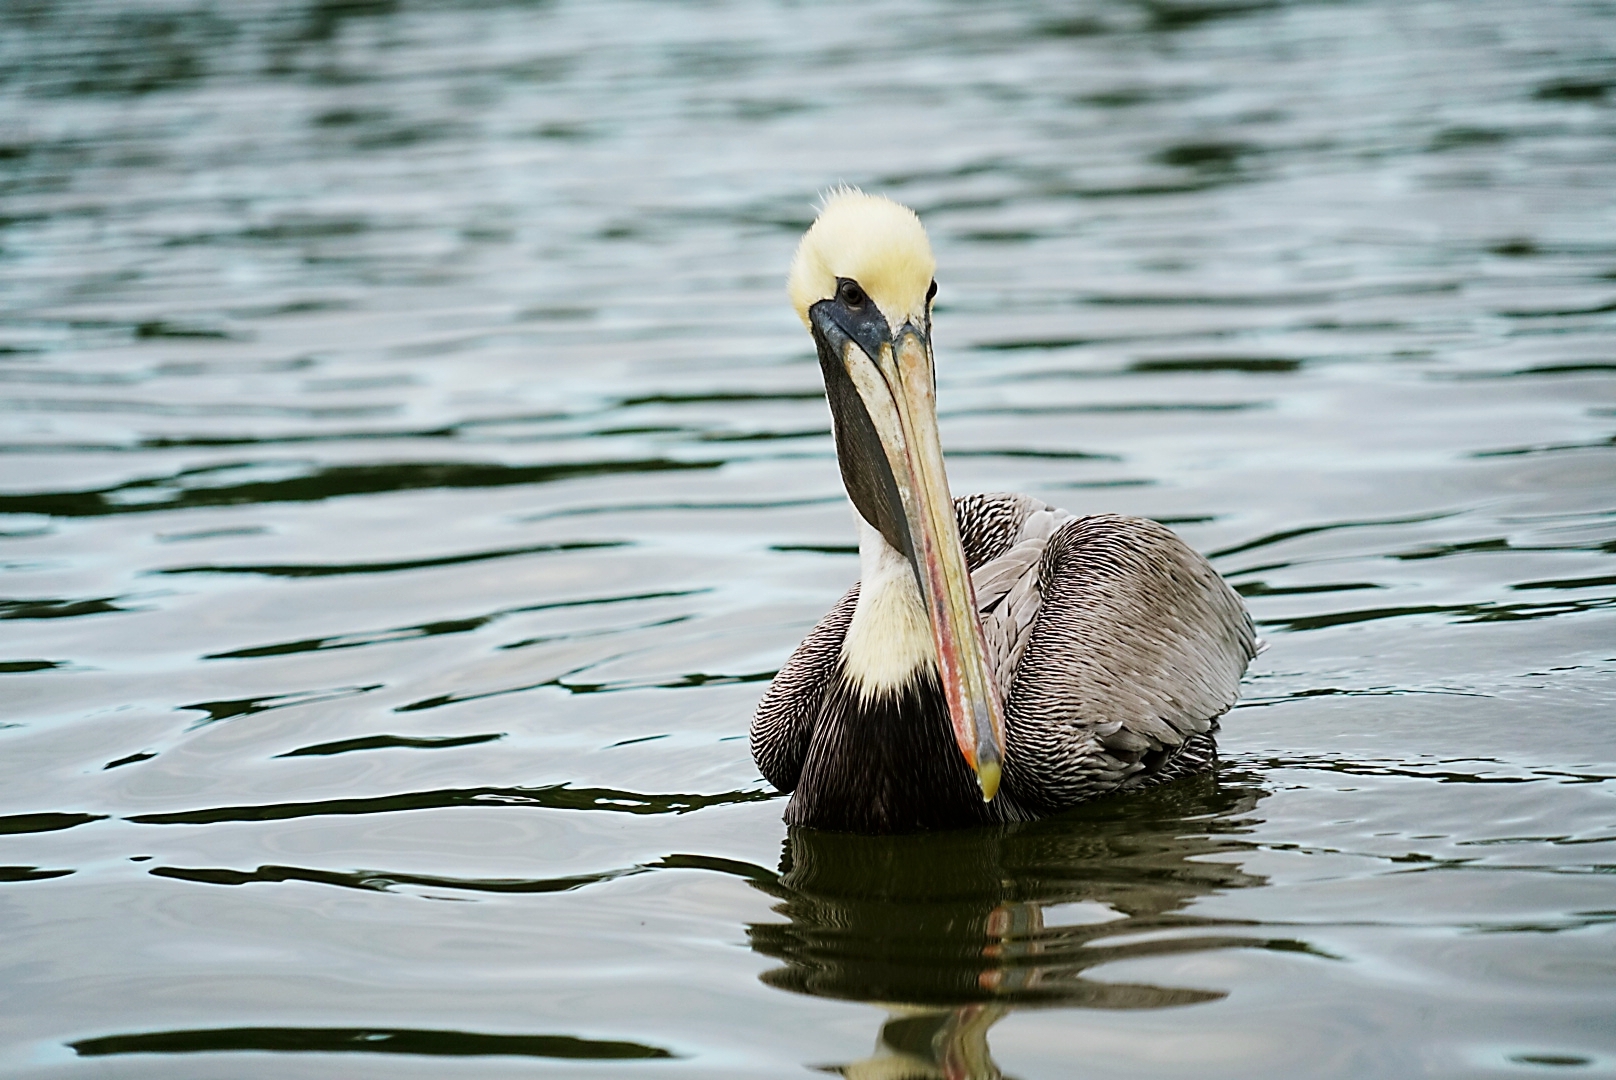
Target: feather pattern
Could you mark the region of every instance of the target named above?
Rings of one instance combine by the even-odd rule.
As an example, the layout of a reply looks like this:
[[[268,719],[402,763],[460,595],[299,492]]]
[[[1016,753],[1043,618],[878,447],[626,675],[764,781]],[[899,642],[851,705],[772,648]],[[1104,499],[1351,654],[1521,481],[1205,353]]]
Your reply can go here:
[[[1075,516],[1023,495],[989,494],[956,498],[955,509],[993,666],[1004,702],[1006,737],[1004,786],[994,804],[940,814],[940,820],[1008,820],[1051,813],[1105,793],[1160,783],[1206,768],[1214,761],[1217,720],[1237,699],[1239,679],[1257,650],[1257,635],[1240,599],[1205,560],[1163,526],[1147,519],[1114,515]],[[783,792],[796,790],[809,757],[829,764],[841,746],[859,742],[839,686],[839,657],[859,593],[856,584],[815,627],[782,668],[759,704],[751,729],[752,751],[766,779]],[[796,794],[788,818],[812,825],[815,815],[797,802],[829,796],[805,790]],[[842,827],[858,828],[858,820],[835,816]],[[857,797],[838,788],[835,798]]]

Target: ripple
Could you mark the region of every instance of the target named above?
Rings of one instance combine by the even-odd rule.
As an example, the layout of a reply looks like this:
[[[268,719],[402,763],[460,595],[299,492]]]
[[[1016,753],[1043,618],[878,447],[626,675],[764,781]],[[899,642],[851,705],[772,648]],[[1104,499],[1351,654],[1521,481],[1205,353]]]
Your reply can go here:
[[[171,575],[204,573],[217,574],[250,574],[274,577],[306,578],[359,574],[377,574],[471,563],[536,554],[547,554],[630,546],[628,541],[569,541],[421,559],[384,562],[336,564],[222,565],[202,565],[156,569],[147,573]]]
[[[1261,374],[1290,373],[1301,369],[1304,361],[1287,358],[1227,356],[1206,356],[1199,357],[1153,358],[1134,362],[1129,367],[1130,371],[1142,373],[1229,372]]]
[[[1272,408],[1272,402],[1124,402],[1053,406],[1005,406],[943,411],[939,415],[944,418],[971,416],[1050,416],[1073,415],[1122,415],[1138,413],[1215,413],[1240,412]]]
[[[1499,372],[1473,372],[1431,373],[1431,377],[1441,377],[1457,380],[1468,380],[1554,376],[1602,375],[1616,373],[1616,363],[1597,361],[1581,361],[1566,363],[1539,365]]]
[[[1017,448],[1001,448],[999,449],[950,449],[945,452],[945,458],[1022,458],[1054,460],[1122,461],[1121,456],[1106,453],[1071,450]]]
[[[743,432],[702,432],[697,435],[697,440],[703,442],[736,442],[782,440],[825,437],[831,435],[831,428],[813,428],[794,431],[777,432],[771,431]]]
[[[1338,301],[1390,297],[1418,296],[1456,292],[1460,287],[1459,283],[1448,281],[1394,281],[1348,287],[1338,290],[1300,290],[1281,292],[1247,293],[1165,293],[1158,294],[1098,293],[1081,297],[1081,303],[1098,306],[1143,307],[1179,306],[1224,308],[1255,307],[1259,308],[1314,305]]]
[[[175,510],[195,507],[288,502],[315,502],[336,498],[426,489],[466,489],[547,483],[593,476],[717,468],[721,462],[686,462],[667,459],[577,462],[516,466],[491,463],[425,462],[298,468],[299,475],[284,479],[236,484],[216,482],[219,471],[244,467],[235,465],[186,470],[167,477],[134,481],[98,490],[0,495],[0,513],[32,513],[68,517]]]
[[[1567,579],[1541,580],[1513,584],[1509,587],[1514,590],[1537,590],[1548,589],[1559,590],[1563,589],[1570,590],[1609,586],[1616,586],[1616,575],[1601,576]]]
[[[326,756],[357,751],[394,748],[427,749],[448,748],[480,744],[505,738],[504,732],[462,736],[433,736],[421,737],[380,735],[349,739],[306,746],[274,756],[281,758],[287,758],[303,756]]]
[[[570,678],[576,671],[557,677],[479,692],[441,694],[396,706],[393,711],[397,713],[415,712],[527,692],[545,687],[560,689],[576,695],[587,695],[655,689],[683,689],[721,685],[734,685],[770,681],[778,672],[775,668],[765,671],[736,675],[689,673],[672,679],[626,680],[595,683],[581,681]],[[534,642],[520,642],[503,648],[521,647]],[[579,671],[595,666],[593,662]],[[568,635],[573,637],[590,635]]]
[[[591,694],[650,689],[681,689],[723,685],[734,685],[766,682],[772,680],[779,671],[772,669],[763,671],[732,675],[726,674],[688,673],[673,679],[655,680],[627,680],[599,683],[590,683],[571,681],[565,676],[554,681],[555,685],[574,694]]]
[[[1420,524],[1458,516],[1466,511],[1452,510],[1395,518],[1349,520],[1296,527],[1270,533],[1245,542],[1208,553],[1208,558],[1221,558],[1274,545],[1296,538],[1347,529],[1414,524]]]
[[[250,872],[216,868],[154,867],[148,872],[155,876],[206,884],[228,886],[295,881],[384,893],[393,892],[398,885],[495,894],[545,894],[567,892],[636,875],[663,870],[704,870],[769,886],[777,881],[777,875],[766,869],[740,861],[705,855],[673,854],[654,861],[595,873],[540,879],[518,878],[469,878],[435,875],[424,875],[375,870],[345,872],[266,864]],[[408,894],[427,899],[440,899],[430,894]]]
[[[1275,10],[1282,6],[1275,0],[1224,0],[1220,2],[1205,2],[1185,3],[1174,0],[1145,0],[1143,6],[1149,14],[1152,28],[1164,31],[1176,31],[1194,28],[1211,21],[1242,17]]]
[[[711,590],[697,588],[556,601],[501,609],[487,614],[458,619],[447,619],[386,630],[341,634],[245,648],[207,655],[203,659],[248,659],[387,644],[419,638],[472,632],[512,615],[580,607],[589,607],[700,595]]]
[[[1535,1052],[1511,1055],[1509,1060],[1523,1064],[1556,1067],[1582,1067],[1594,1064],[1596,1059],[1580,1055],[1570,1054]]]
[[[1441,615],[1454,617],[1449,621],[1464,623],[1480,623],[1510,621],[1526,621],[1587,612],[1616,607],[1616,596],[1581,600],[1508,604],[1493,602],[1462,604],[1442,604],[1412,605],[1356,610],[1283,619],[1258,619],[1259,626],[1292,632],[1317,630],[1368,622],[1417,616]]]
[[[1505,310],[1497,313],[1504,317],[1521,319],[1532,318],[1551,318],[1603,314],[1616,312],[1616,299],[1599,304],[1576,307],[1567,307],[1536,310]]]
[[[36,659],[24,660],[0,661],[0,674],[28,673],[62,668],[67,666],[67,662]]]
[[[1249,766],[1275,770],[1284,769],[1312,770],[1359,776],[1375,776],[1434,781],[1445,784],[1510,785],[1537,783],[1578,784],[1600,784],[1616,779],[1614,775],[1578,772],[1551,768],[1519,769],[1506,763],[1489,759],[1467,759],[1472,763],[1483,766],[1484,770],[1463,771],[1445,767],[1465,761],[1443,761],[1425,765],[1389,760],[1362,760],[1324,756],[1309,758],[1279,755],[1271,756],[1239,755],[1238,760]]]
[[[742,403],[816,401],[825,398],[823,390],[815,388],[811,390],[767,392],[714,391],[689,393],[664,393],[632,396],[619,399],[618,404],[623,409],[648,405],[729,404]]]
[[[46,619],[69,618],[116,612],[128,612],[136,609],[116,606],[117,596],[91,599],[66,599],[0,600],[0,619]]]
[[[343,872],[277,865],[264,865],[250,872],[213,868],[154,867],[148,871],[154,876],[212,885],[235,886],[257,883],[307,882],[375,892],[391,892],[395,887],[403,885],[498,894],[538,894],[566,892],[645,871],[645,867],[633,867],[591,874],[545,879],[484,879],[412,874],[374,870]]]
[[[1539,100],[1562,101],[1602,101],[1616,86],[1616,78],[1608,76],[1559,78],[1539,85],[1532,96]]]
[[[803,544],[771,544],[768,550],[783,552],[806,552],[822,554],[845,556],[856,556],[859,552],[858,545],[825,545]]]
[[[41,869],[34,866],[0,865],[0,883],[15,883],[46,880],[72,875],[76,871],[69,869]]]
[[[569,507],[521,517],[515,520],[526,523],[565,517],[605,514],[638,514],[669,512],[691,512],[696,513],[738,511],[744,512],[828,505],[843,502],[845,495],[839,494],[829,496],[774,500],[718,501],[714,502],[686,501]]]
[[[5,816],[0,816],[0,835],[51,832],[73,828],[93,821],[105,819],[108,815],[98,814],[47,812]]]
[[[1482,539],[1435,544],[1410,551],[1387,553],[1386,557],[1404,562],[1410,562],[1477,554],[1572,551],[1616,551],[1616,541],[1597,541],[1581,544],[1517,544],[1509,537],[1490,537]]]
[[[380,689],[383,683],[330,689],[301,691],[265,697],[201,702],[178,706],[181,711],[197,710],[205,713],[205,717],[192,723],[192,729],[215,723],[273,710],[343,699]]]
[[[566,810],[597,810],[634,814],[684,814],[714,806],[770,800],[780,797],[774,791],[742,790],[711,795],[689,794],[646,794],[605,788],[574,788],[565,783],[538,787],[480,787],[426,791],[374,797],[223,807],[132,816],[125,819],[138,824],[170,825],[175,824],[202,825],[228,821],[272,821],[307,817],[380,814],[464,806],[489,807],[503,805]]]
[[[679,1056],[665,1049],[637,1042],[587,1039],[565,1035],[485,1034],[451,1030],[368,1028],[332,1028],[246,1027],[149,1032],[103,1036],[67,1044],[82,1058],[131,1054],[181,1054],[243,1052],[272,1053],[347,1053],[469,1057],[512,1056],[575,1060],[632,1060],[671,1059]]]
[[[153,320],[137,324],[135,328],[135,337],[139,339],[170,338],[216,340],[231,340],[234,336],[230,332],[215,328],[162,320]]]
[[[1565,442],[1543,443],[1528,446],[1480,451],[1473,451],[1469,456],[1479,458],[1515,457],[1583,450],[1606,449],[1616,447],[1616,435],[1606,439],[1592,442]]]
[[[1383,584],[1367,582],[1332,583],[1283,587],[1269,586],[1265,581],[1242,582],[1235,585],[1236,592],[1245,597],[1268,596],[1303,595],[1366,590],[1386,588]]]
[[[384,416],[396,413],[399,407],[392,405],[319,406],[254,404],[233,401],[201,402],[143,401],[126,399],[63,398],[22,398],[0,399],[0,412],[41,413],[70,415],[82,413],[140,415],[144,416],[216,418],[229,417],[309,420],[320,421]]]

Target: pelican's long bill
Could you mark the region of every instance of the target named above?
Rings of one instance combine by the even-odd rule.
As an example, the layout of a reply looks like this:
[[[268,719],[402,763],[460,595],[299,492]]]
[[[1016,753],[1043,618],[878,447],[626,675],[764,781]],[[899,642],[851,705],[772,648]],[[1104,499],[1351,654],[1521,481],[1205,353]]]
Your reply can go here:
[[[991,669],[945,471],[936,418],[934,369],[927,314],[920,326],[911,318],[893,331],[874,302],[847,303],[864,297],[856,282],[843,281],[836,296],[811,305],[806,315],[818,344],[837,435],[839,460],[848,492],[858,510],[913,566],[929,619],[941,681],[958,747],[975,773],[985,802],[992,800],[1000,784],[1004,754],[1002,706]]]

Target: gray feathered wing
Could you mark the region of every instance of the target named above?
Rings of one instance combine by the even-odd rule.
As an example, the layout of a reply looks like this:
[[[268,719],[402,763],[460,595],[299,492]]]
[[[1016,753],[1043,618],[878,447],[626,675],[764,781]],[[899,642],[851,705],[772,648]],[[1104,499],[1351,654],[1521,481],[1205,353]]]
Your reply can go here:
[[[1165,780],[1202,767],[1213,758],[1216,721],[1237,699],[1239,679],[1257,648],[1255,633],[1241,601],[1208,563],[1163,526],[1146,519],[1108,515],[1076,517],[1022,495],[988,494],[957,498],[956,511],[995,670],[1006,702],[1006,788],[1026,809],[1048,813],[1116,789]],[[795,788],[857,599],[855,585],[798,645],[761,700],[750,729],[753,755],[768,782],[785,793]]]
[[[769,783],[781,792],[790,793],[797,786],[824,694],[829,687],[858,596],[856,583],[807,635],[773,679],[755,711],[750,731],[750,746],[756,763]]]
[[[1007,746],[1005,783],[1027,807],[1050,812],[1113,790],[1167,780],[1204,767],[1214,758],[1216,720],[1237,701],[1239,680],[1257,649],[1256,633],[1242,601],[1207,562],[1164,526],[1148,519],[1110,515],[1075,517],[1022,496],[979,496],[981,500],[1016,504],[1017,531],[1005,548],[972,574],[1005,700]]]

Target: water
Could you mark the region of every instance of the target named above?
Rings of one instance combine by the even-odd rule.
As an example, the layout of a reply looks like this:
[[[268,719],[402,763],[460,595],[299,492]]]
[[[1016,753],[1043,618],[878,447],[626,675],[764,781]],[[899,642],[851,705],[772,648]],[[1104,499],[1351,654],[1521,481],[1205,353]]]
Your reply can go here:
[[[1607,3],[1402,2],[679,4],[318,0],[310,4],[25,0],[0,11],[0,927],[0,1072],[21,1077],[684,1076],[1329,1077],[1616,1074],[1616,741],[1616,361],[1616,8]],[[941,424],[955,490],[1021,490],[1074,510],[1140,513],[1172,524],[1242,589],[1269,642],[1226,725],[1221,776],[1011,831],[892,839],[788,835],[743,739],[764,680],[857,572],[811,345],[783,299],[783,272],[818,191],[841,180],[895,196],[922,212],[938,249]]]

